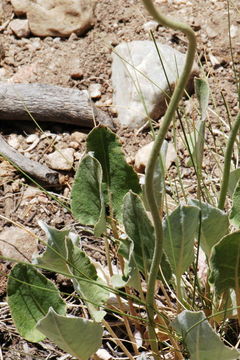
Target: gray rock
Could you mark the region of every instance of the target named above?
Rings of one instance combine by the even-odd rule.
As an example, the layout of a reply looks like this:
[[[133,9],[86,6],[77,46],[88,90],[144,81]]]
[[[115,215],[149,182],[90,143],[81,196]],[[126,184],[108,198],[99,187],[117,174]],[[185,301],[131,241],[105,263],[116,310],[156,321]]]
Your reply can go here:
[[[85,0],[83,1],[75,0],[11,0],[16,15],[22,14],[26,14],[31,32],[36,36],[44,37],[53,36],[68,37],[74,32],[80,35],[82,34],[92,26],[93,20],[93,15],[95,3],[95,0]]]
[[[177,79],[183,70],[185,59],[185,55],[174,49],[166,45],[158,43],[158,47],[164,67],[163,68],[153,41],[134,41],[129,43],[123,42],[114,49],[112,68],[112,83],[114,91],[113,102],[117,111],[119,125],[123,127],[138,128],[142,126],[148,120],[148,115],[155,120],[160,118],[164,113],[166,109],[166,98],[169,91],[168,81],[172,89]],[[198,71],[197,65],[195,65],[189,83],[188,89],[190,92],[193,84],[193,77]],[[165,75],[164,69],[167,75],[168,82]]]

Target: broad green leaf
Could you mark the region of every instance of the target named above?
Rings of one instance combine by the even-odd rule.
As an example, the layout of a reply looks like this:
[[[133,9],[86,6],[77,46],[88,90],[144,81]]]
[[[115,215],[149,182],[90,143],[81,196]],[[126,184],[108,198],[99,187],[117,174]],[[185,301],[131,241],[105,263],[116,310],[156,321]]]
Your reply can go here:
[[[232,196],[237,185],[239,181],[240,177],[240,168],[238,168],[232,171],[231,172],[229,178],[228,191],[230,195],[231,196]]]
[[[193,312],[186,310],[177,316],[177,317],[172,323],[173,328],[183,337],[183,342],[187,347],[190,354],[190,360],[235,360],[240,359],[240,353],[235,349],[231,349],[225,345],[211,327],[202,311],[197,312]]]
[[[86,319],[77,317],[70,317],[58,315],[55,311],[51,308],[48,313],[43,319],[38,322],[37,328],[43,333],[52,341],[58,346],[66,352],[78,359],[84,360],[88,360],[90,356],[94,354],[98,350],[101,345],[101,341],[103,332],[103,329],[101,325],[91,320]]]
[[[194,81],[195,92],[197,96],[199,103],[200,106],[201,120],[205,120],[207,115],[208,104],[209,100],[209,86],[207,81],[203,79],[195,78]]]
[[[236,187],[235,188],[232,199],[233,200],[232,207],[229,218],[231,223],[240,228],[240,182],[238,182]]]
[[[216,291],[220,294],[224,291],[230,289],[236,289],[240,284],[240,233],[239,231],[228,235],[223,238],[213,247],[212,254],[210,258],[210,267],[211,271],[209,281],[215,285]]]
[[[201,232],[200,245],[207,257],[210,257],[211,250],[214,245],[224,236],[228,233],[229,229],[229,225],[228,214],[221,210],[210,205],[210,204],[191,199],[189,202],[190,205],[197,206],[201,211]]]
[[[95,226],[95,235],[100,236],[106,229],[105,208],[101,185],[102,183],[102,170],[99,161],[90,155],[86,155],[82,160],[76,173],[71,195],[71,207],[74,217],[81,223],[85,225],[91,225]]]
[[[16,264],[12,270],[9,277],[7,289],[8,299],[8,303],[10,307],[12,318],[20,335],[30,342],[37,342],[42,340],[46,337],[36,328],[37,321],[45,317],[50,307],[53,307],[55,311],[63,315],[66,313],[65,307],[65,303],[60,296],[60,294],[55,285],[33,267],[27,264]]]
[[[80,294],[87,306],[93,318],[97,321],[101,321],[105,314],[105,312],[100,312],[99,309],[107,300],[109,295],[108,291],[104,287],[105,284],[99,279],[95,268],[86,254],[77,247],[73,245],[71,241],[67,241],[68,255],[69,268],[71,273],[76,276],[83,279],[72,279],[77,292]]]
[[[101,164],[103,172],[103,182],[106,188],[106,198],[107,203],[113,211],[115,215],[118,219],[121,219],[122,215],[121,209],[124,195],[130,190],[134,191],[135,193],[139,193],[141,190],[137,175],[131,166],[127,164],[119,141],[115,134],[107,128],[99,126],[93,129],[89,134],[87,140],[87,151],[92,152],[94,156]]]
[[[150,221],[144,208],[141,200],[138,195],[131,192],[126,194],[124,200],[123,217],[123,221],[125,228],[127,234],[132,241],[134,245],[132,254],[135,262],[141,272],[146,276],[149,272],[152,260],[154,248],[154,229]],[[168,263],[164,254],[162,259],[161,266],[164,275],[166,280],[170,280],[171,276],[171,269]],[[160,273],[159,274],[159,278],[161,278]]]
[[[47,225],[42,222],[38,222],[47,235],[48,237],[48,246],[44,253],[33,260],[33,264],[37,264],[50,269],[55,272],[60,272],[69,273],[68,267],[66,262],[67,256],[67,251],[65,242],[66,238],[71,238],[71,240],[78,241],[78,237],[74,238],[74,235],[69,232],[69,230],[58,230]]]
[[[173,211],[170,215],[166,217],[163,224],[164,230],[164,240],[163,247],[170,263],[172,269],[178,280],[182,275],[188,268],[194,259],[194,243],[196,232],[198,231],[199,221],[199,208],[192,206],[184,206],[180,205],[178,208]]]

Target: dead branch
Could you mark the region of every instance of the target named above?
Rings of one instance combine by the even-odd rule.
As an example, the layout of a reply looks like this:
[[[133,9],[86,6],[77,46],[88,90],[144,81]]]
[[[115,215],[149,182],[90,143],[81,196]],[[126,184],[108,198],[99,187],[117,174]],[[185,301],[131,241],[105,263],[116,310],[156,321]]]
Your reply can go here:
[[[94,119],[98,123],[114,128],[113,123],[109,115],[97,108],[90,99],[87,91],[45,84],[19,84],[0,82],[0,120],[32,120],[32,118],[37,121],[56,122],[75,125],[86,128],[92,128],[94,125]]]
[[[0,155],[2,156],[19,169],[45,184],[48,185],[54,186],[59,184],[59,174],[56,172],[50,169],[45,165],[43,165],[35,161],[29,159],[17,151],[9,145],[0,134]]]

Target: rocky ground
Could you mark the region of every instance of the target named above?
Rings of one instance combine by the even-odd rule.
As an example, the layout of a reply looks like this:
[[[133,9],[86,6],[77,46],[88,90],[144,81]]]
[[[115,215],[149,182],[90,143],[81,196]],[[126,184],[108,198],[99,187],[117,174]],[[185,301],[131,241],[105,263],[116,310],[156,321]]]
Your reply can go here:
[[[52,34],[48,36],[40,33],[34,35],[29,29],[14,28],[12,21],[16,19],[25,20],[27,14],[14,14],[11,0],[2,0],[2,26],[0,26],[1,56],[0,81],[12,83],[40,83],[58,85],[90,91],[95,105],[105,111],[115,120],[117,115],[112,99],[113,92],[111,78],[112,49],[123,41],[149,39],[148,25],[151,18],[146,12],[140,0],[97,0],[94,15],[91,21],[91,28],[79,36],[74,33],[64,37]],[[36,235],[43,235],[38,224],[38,219],[58,228],[71,227],[80,231],[68,210],[59,203],[68,204],[75,169],[84,151],[87,131],[78,127],[61,124],[41,123],[42,131],[32,122],[23,122],[16,119],[5,121],[0,120],[0,131],[5,140],[22,154],[29,158],[56,168],[50,161],[56,148],[64,153],[68,160],[66,166],[59,170],[61,174],[61,187],[46,190],[59,201],[54,200],[45,192],[33,186],[30,180],[21,174],[2,158],[0,160],[0,240],[16,237],[18,246],[28,245],[24,252],[27,256],[36,250],[36,245],[30,236],[27,240],[22,229],[16,230],[17,225],[23,226]],[[233,117],[238,110],[233,64],[239,72],[240,46],[240,26],[239,5],[236,0],[230,3],[229,19],[228,14],[228,4],[226,0],[168,0],[154,0],[164,13],[189,23],[196,32],[198,43],[197,60],[202,74],[208,77],[211,91],[208,125],[208,145],[203,167],[209,172],[209,177],[216,178],[218,174],[214,170],[214,162],[211,149],[222,148],[228,133],[228,126],[224,102],[228,103],[229,113]],[[61,351],[48,342],[34,345],[22,340],[17,334],[10,320],[5,297],[6,279],[3,275],[0,279],[0,359],[8,360],[25,359],[71,359]],[[134,164],[135,155],[139,148],[151,141],[151,135],[146,131],[122,129],[117,127],[116,130],[121,139],[128,162]],[[186,41],[182,34],[159,27],[153,31],[155,38],[161,42],[174,47],[182,52],[186,52]],[[191,172],[187,166],[185,149],[180,149],[180,155],[183,166],[183,176],[190,191],[194,194],[195,186]],[[92,257],[104,263],[103,253],[97,248],[94,238],[90,244],[86,242]],[[190,121],[194,121],[197,116],[191,101],[184,100]],[[3,273],[9,271],[10,264],[3,261],[0,265]],[[6,256],[15,256],[14,252],[5,254],[6,246],[0,245],[0,251]],[[170,172],[176,171],[172,162]],[[168,135],[168,140],[172,139],[171,130]]]

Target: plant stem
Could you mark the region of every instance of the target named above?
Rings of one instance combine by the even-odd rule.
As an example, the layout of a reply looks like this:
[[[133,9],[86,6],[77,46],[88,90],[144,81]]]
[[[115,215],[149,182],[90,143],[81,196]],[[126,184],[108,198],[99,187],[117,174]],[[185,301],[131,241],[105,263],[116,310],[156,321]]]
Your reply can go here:
[[[236,139],[237,135],[240,125],[240,112],[239,112],[234,123],[229,136],[228,140],[225,154],[224,159],[224,164],[223,175],[221,185],[219,200],[218,204],[218,208],[222,210],[224,209],[224,206],[226,198],[229,181],[230,170],[231,164],[231,160],[233,149],[234,143]]]
[[[108,321],[103,320],[103,324],[109,333],[112,337],[112,339],[122,350],[127,357],[131,360],[135,360],[134,358],[128,350],[123,344],[122,342],[115,333],[112,329],[110,325],[106,322]]]
[[[145,187],[145,191],[150,209],[154,224],[155,232],[155,245],[153,257],[148,280],[148,286],[146,298],[146,305],[149,322],[149,326],[148,330],[150,339],[152,339],[151,346],[154,358],[159,360],[158,351],[158,346],[154,323],[154,289],[163,250],[163,235],[162,220],[158,210],[158,206],[155,199],[153,185],[153,176],[156,163],[162,145],[178,104],[185,88],[193,65],[196,48],[196,38],[193,30],[188,25],[173,21],[160,14],[155,8],[151,0],[142,0],[146,8],[156,21],[165,26],[175,30],[182,31],[187,36],[189,43],[185,66],[173,93],[172,97],[165,115],[160,129],[156,137],[147,167],[146,172]]]

